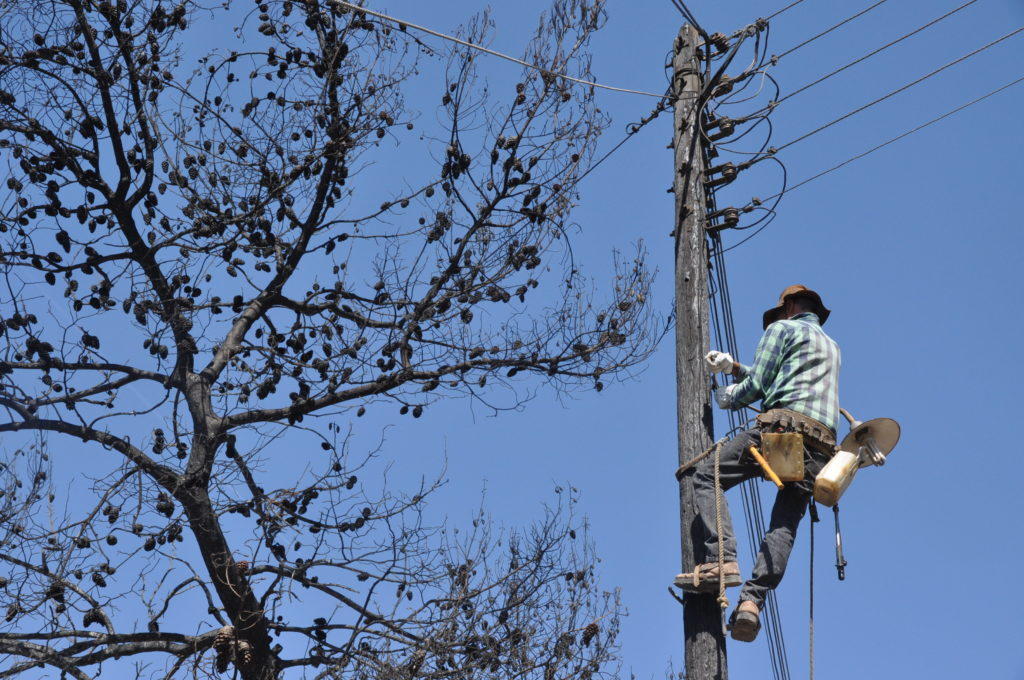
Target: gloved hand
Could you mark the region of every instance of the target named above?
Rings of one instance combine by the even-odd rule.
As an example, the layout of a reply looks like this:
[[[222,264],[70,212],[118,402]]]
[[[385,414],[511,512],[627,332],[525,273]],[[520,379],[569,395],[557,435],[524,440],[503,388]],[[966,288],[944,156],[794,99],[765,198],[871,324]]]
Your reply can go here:
[[[717,351],[710,351],[705,357],[705,361],[709,367],[712,373],[725,372],[729,372],[733,369],[734,360],[732,356],[728,353]]]
[[[715,399],[719,407],[723,409],[729,409],[733,408],[733,404],[732,395],[737,385],[733,384],[719,387],[715,390]]]

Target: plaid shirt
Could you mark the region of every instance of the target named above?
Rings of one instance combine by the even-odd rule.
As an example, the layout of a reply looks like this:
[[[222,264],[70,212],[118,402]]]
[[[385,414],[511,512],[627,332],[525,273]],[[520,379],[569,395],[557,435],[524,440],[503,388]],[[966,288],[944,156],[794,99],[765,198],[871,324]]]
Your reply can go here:
[[[731,408],[739,408],[750,404],[759,399],[763,399],[763,409],[786,408],[816,420],[836,431],[839,417],[838,382],[840,367],[840,352],[838,346],[821,328],[817,315],[810,313],[801,313],[788,320],[779,320],[769,325],[757,347],[753,367],[739,366],[739,382],[732,391]]]

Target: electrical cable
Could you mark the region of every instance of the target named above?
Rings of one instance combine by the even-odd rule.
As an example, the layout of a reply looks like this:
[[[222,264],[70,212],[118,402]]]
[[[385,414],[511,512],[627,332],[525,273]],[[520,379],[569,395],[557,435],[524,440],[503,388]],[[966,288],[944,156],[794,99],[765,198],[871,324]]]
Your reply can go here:
[[[766,200],[780,197],[808,183],[826,175],[923,129],[952,116],[1005,90],[1024,81],[1024,75],[1002,86],[953,109],[894,137],[863,152],[857,154],[825,170],[799,182]]]
[[[928,73],[921,77],[827,123],[820,126],[773,150],[769,150],[769,153],[777,153],[827,129],[834,125],[894,96],[901,93],[949,68],[970,58],[1024,31],[1024,25],[1009,33],[986,44]]]
[[[735,356],[739,356],[728,281],[719,232],[710,232],[709,264],[714,273],[708,277],[709,295],[714,334],[719,347],[724,347]],[[788,660],[777,601],[774,591],[770,591],[766,599],[762,618],[774,680],[790,680]],[[748,541],[752,559],[758,554],[760,542],[764,539],[766,525],[758,480],[751,479],[740,485]],[[727,415],[731,433],[745,428],[738,413],[729,410]],[[709,193],[709,211],[717,211],[717,188],[712,188]],[[705,167],[709,166],[708,147],[704,146]],[[783,171],[785,187],[785,166],[780,162]]]
[[[733,250],[739,247],[755,237],[771,224],[772,221],[774,221],[775,215],[773,214],[771,219],[751,234],[735,244],[734,244],[723,250],[723,254]]]
[[[844,161],[790,187],[785,187],[778,193],[765,200],[779,199],[783,195],[808,182],[830,173],[904,137],[937,122],[958,112],[1020,82],[1016,80],[925,123],[881,144]],[[767,158],[773,157],[778,151],[843,120],[869,107],[881,102],[954,65],[1011,37],[1024,29],[1021,28],[937,69],[917,80],[834,121],[803,137],[792,141],[781,147],[772,149],[766,154],[747,162],[747,167]],[[920,31],[967,7],[977,0],[971,0],[911,32],[836,71],[841,71],[877,53],[883,49]],[[760,227],[739,242],[728,247],[724,252],[730,251],[752,239],[775,219],[774,206],[765,217],[744,229],[754,229],[761,221],[765,221]],[[812,86],[823,79],[820,79],[801,89]],[[749,118],[760,117],[752,114]],[[761,119],[754,126],[760,125]],[[723,147],[726,151],[733,151]],[[830,77],[835,74],[825,76]]]
[[[769,21],[777,16],[802,3],[805,0],[797,0],[790,4],[765,17],[765,21]]]
[[[755,22],[732,37],[737,38],[752,27],[757,28],[754,47],[754,55],[750,66],[735,79],[732,83],[742,82],[740,88],[729,93],[728,97],[715,104],[714,110],[724,106],[736,105],[757,97],[763,91],[765,79],[771,80],[775,86],[774,80],[767,72],[766,67],[769,61],[767,46],[769,44],[771,28],[767,22]],[[743,93],[754,81],[758,73],[763,77],[755,95],[744,99],[736,100],[737,96]],[[775,97],[779,95],[777,90]]]
[[[714,75],[707,79],[707,84],[705,85],[701,94],[700,103],[705,103],[710,99],[719,83],[725,71],[731,63],[737,53],[750,32],[750,25],[742,31],[732,46],[724,61],[718,68]]]
[[[638,123],[632,123],[627,126],[627,132],[625,136],[578,177],[569,188],[573,188],[618,150],[630,139],[651,122],[661,115],[668,107],[664,105],[659,105]]]
[[[836,75],[905,40],[953,15],[978,1],[979,0],[969,0],[959,6],[923,25],[842,66],[801,87],[781,98],[772,102],[767,108],[772,109],[787,100]]]
[[[690,22],[706,42],[710,42],[710,37],[697,20],[695,16],[683,0],[670,0],[679,12],[683,15],[686,20]]]
[[[815,551],[814,526],[817,515],[814,506],[815,501],[812,496],[810,501],[811,507],[809,522],[810,543],[809,550],[809,680],[814,680],[815,671],[814,636],[814,555]]]
[[[863,15],[887,1],[888,0],[878,0],[875,3],[855,14],[830,27],[818,34],[802,42],[779,55],[775,56],[772,60],[776,62],[786,56],[826,35]]]
[[[641,90],[616,87],[602,84],[551,71],[517,58],[465,40],[373,10],[342,0],[329,0],[332,3],[394,23],[402,30],[408,27],[457,44],[495,56],[547,75],[583,85],[616,92],[641,95],[663,99],[667,96]]]
[[[785,187],[778,193],[769,197],[763,201],[776,200],[771,209],[772,219],[738,242],[723,250],[723,254],[735,249],[752,239],[767,227],[774,219],[774,211],[783,196],[808,183],[816,180],[928,127],[957,114],[962,111],[1002,92],[1024,81],[1024,75],[1016,79],[912,128],[873,147],[855,155],[791,186]],[[744,229],[753,228],[758,223],[754,223]],[[770,159],[774,156],[765,156]]]
[[[713,327],[718,344],[735,356],[739,356],[727,278],[720,239],[716,234],[711,237],[711,256],[716,279],[709,276],[709,286],[717,280],[717,290],[712,290],[711,300],[712,304]],[[789,680],[790,674],[778,606],[774,591],[769,591],[763,614],[763,625],[769,649],[773,675],[776,680]],[[756,480],[751,479],[740,485],[750,552],[753,557],[757,555],[766,527],[759,487]],[[730,411],[727,415],[731,430],[740,429],[738,413]]]

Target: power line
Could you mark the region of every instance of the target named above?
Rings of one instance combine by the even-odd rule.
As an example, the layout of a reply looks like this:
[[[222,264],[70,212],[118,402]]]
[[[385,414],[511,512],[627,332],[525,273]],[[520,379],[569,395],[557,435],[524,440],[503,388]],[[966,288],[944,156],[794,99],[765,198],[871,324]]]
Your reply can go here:
[[[591,165],[570,185],[570,189],[575,187],[587,176],[595,170],[617,151],[642,129],[654,120],[669,107],[663,104],[660,104],[637,123],[630,123],[627,127],[626,135],[615,145],[599,158],[596,162]]]
[[[897,44],[910,37],[934,25],[973,4],[979,0],[968,0],[968,1],[931,21],[919,27],[844,65],[797,89],[771,104],[767,108],[771,108],[842,72]]]
[[[911,129],[878,145],[845,160],[827,169],[799,182],[764,200],[765,202],[779,198],[808,183],[833,172],[841,168],[923,129],[954,115],[1017,84],[1024,82],[1024,75],[1002,86]],[[738,242],[722,250],[722,254],[737,248],[755,237],[769,225],[765,224]]]
[[[790,187],[766,200],[777,198],[830,173],[919,131],[956,114],[1017,84],[1024,82],[1024,75],[1002,86],[900,134],[880,144],[849,158]]]
[[[693,13],[687,6],[684,0],[670,0],[671,2],[676,8],[693,26],[704,40],[710,42],[709,36],[704,29],[703,29]]]
[[[710,235],[709,253],[712,271],[708,276],[710,312],[712,326],[719,347],[723,346],[735,356],[739,356],[728,282],[720,232],[712,231]],[[773,590],[768,592],[762,616],[774,680],[790,680],[788,659],[777,599]],[[756,480],[748,480],[740,485],[744,516],[751,557],[755,557],[766,532],[766,526],[759,486]],[[729,437],[746,426],[737,412],[728,411]],[[708,211],[717,212],[717,187],[712,187],[710,193]],[[709,165],[710,161],[705,149],[705,164]],[[787,186],[783,178],[783,189]]]
[[[797,0],[788,5],[765,17],[766,20],[770,20],[796,6],[802,3],[805,0]]]
[[[914,86],[953,66],[966,60],[1024,31],[1023,26],[934,70],[915,80],[829,122],[820,126],[773,150],[769,150],[769,153],[777,153],[826,129],[853,116]]]
[[[773,59],[777,61],[797,50],[826,35],[872,10],[888,0],[878,0],[878,1],[861,11],[828,28],[820,33],[791,48]]]
[[[735,357],[740,356],[738,347],[723,249],[719,232],[711,235],[710,256],[714,264],[712,268],[715,276],[709,276],[709,298],[713,330],[719,347],[723,347]],[[787,654],[775,590],[770,590],[767,595],[763,614],[765,633],[769,650],[773,677],[777,680],[790,680]],[[766,526],[759,486],[756,480],[751,479],[740,485],[749,548],[752,557],[756,557],[759,545],[763,539]],[[731,434],[746,427],[741,418],[735,411],[729,411],[727,415]]]
[[[517,58],[465,40],[373,10],[342,0],[329,0],[334,4],[377,17],[395,24],[403,30],[408,27],[428,34],[481,52],[486,53],[534,70],[547,75],[580,84],[610,91],[654,97],[660,99],[665,99],[666,95],[633,89],[616,87],[602,84],[551,71]]]

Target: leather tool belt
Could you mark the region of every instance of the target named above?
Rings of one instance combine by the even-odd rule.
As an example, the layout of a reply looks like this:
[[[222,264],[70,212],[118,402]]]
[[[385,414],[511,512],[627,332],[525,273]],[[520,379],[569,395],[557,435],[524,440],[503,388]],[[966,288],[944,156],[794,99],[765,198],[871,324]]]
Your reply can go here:
[[[788,409],[772,409],[757,415],[756,420],[762,433],[791,432],[796,432],[803,435],[805,444],[814,449],[830,456],[834,453],[836,445],[835,436],[827,426],[816,420]]]

